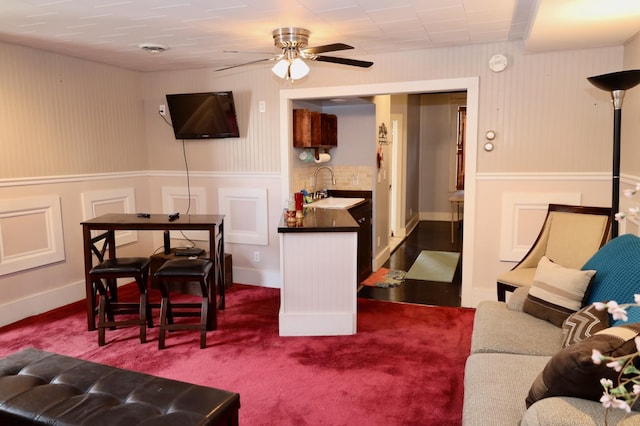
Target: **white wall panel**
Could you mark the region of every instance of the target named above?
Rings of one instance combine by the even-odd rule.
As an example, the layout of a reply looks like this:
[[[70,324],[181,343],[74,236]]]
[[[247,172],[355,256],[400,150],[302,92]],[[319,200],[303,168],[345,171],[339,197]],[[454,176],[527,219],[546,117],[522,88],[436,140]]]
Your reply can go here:
[[[548,205],[552,203],[556,204],[581,205],[581,193],[560,193],[556,192],[540,193],[532,193],[528,192],[518,193],[507,192],[502,195],[502,205],[500,241],[500,261],[519,262],[529,250],[538,236],[547,213]]]
[[[232,243],[256,245],[268,245],[269,236],[268,223],[267,192],[266,188],[218,188],[218,197],[219,213],[225,215],[225,243]]]
[[[0,200],[0,276],[61,261],[65,259],[60,198],[57,194],[50,196]]]
[[[96,191],[87,191],[82,193],[81,197],[83,208],[83,220],[88,220],[103,214],[112,213],[135,213],[136,209],[134,188],[130,187]],[[115,241],[116,247],[126,244],[132,243],[137,241],[138,237],[137,231],[131,230],[120,230],[115,232]],[[94,236],[98,235],[101,231],[92,231]]]

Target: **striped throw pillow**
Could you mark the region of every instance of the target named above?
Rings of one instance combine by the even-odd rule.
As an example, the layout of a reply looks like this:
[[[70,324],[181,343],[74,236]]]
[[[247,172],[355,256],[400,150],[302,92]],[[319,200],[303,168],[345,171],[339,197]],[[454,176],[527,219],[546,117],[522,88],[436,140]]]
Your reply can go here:
[[[548,321],[560,328],[567,317],[581,308],[584,295],[592,278],[595,274],[596,270],[579,270],[565,267],[555,263],[543,256],[536,269],[532,286],[523,306],[523,311],[538,318]]]

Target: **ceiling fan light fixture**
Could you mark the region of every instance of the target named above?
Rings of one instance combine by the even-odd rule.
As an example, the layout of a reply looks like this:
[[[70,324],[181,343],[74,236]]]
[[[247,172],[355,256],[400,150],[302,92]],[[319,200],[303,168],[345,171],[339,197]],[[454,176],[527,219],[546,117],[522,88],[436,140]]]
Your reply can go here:
[[[284,79],[287,78],[288,71],[289,67],[289,61],[285,59],[283,59],[279,61],[272,67],[272,72],[280,78]]]
[[[309,73],[310,69],[308,65],[300,58],[295,58],[289,67],[289,77],[293,80],[297,80],[304,77]]]
[[[292,59],[282,59],[275,64],[272,68],[272,72],[280,78],[290,80],[296,80],[300,79],[304,77],[309,73],[310,69],[308,65],[300,58]]]

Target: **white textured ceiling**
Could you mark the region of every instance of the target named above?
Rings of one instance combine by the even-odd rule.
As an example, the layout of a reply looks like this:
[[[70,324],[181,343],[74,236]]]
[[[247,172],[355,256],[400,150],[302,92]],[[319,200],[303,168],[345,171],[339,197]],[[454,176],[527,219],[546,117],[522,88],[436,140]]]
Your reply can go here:
[[[369,54],[512,40],[524,40],[527,51],[540,51],[621,45],[640,31],[640,0],[393,0],[230,0],[1,0],[0,5],[0,40],[34,47],[136,70],[149,71],[208,67],[218,68],[263,58],[277,52],[270,33],[274,28],[291,26],[307,28],[311,31],[310,46],[341,42],[354,46],[354,50],[332,53],[328,55],[366,60]],[[169,49],[161,54],[152,54],[137,47],[145,43],[165,45]],[[267,53],[263,55],[255,53],[231,54],[224,50]],[[624,8],[621,17],[612,13],[618,8]]]

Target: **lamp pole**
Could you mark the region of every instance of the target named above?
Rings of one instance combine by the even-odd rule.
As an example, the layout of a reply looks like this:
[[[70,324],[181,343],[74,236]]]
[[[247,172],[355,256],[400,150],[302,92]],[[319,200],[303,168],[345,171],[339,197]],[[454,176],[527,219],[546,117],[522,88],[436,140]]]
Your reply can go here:
[[[634,87],[640,82],[640,70],[629,70],[605,74],[597,76],[589,77],[588,80],[597,88],[611,92],[612,100],[614,108],[613,151],[612,184],[612,224],[611,237],[614,238],[618,236],[618,223],[615,219],[615,215],[619,210],[620,174],[620,150],[621,128],[622,107],[625,91]]]

